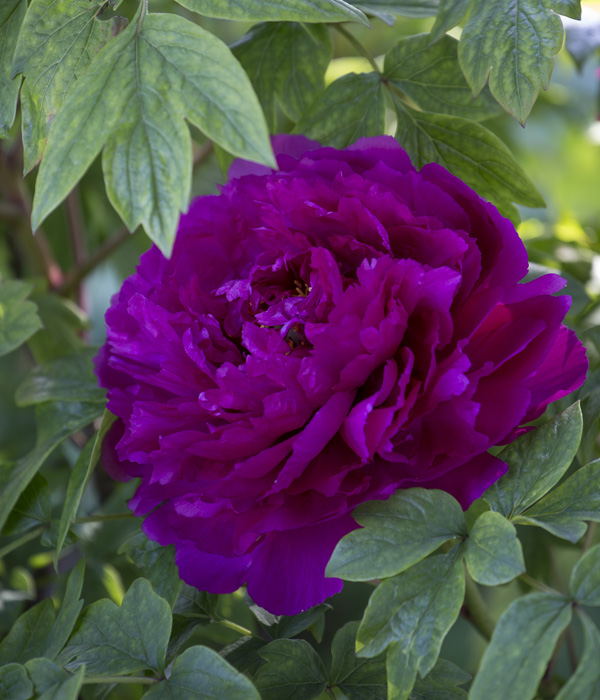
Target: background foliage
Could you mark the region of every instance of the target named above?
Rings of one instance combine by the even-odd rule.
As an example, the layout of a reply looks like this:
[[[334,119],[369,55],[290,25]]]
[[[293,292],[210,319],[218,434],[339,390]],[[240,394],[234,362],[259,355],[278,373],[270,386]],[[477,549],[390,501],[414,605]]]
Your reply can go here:
[[[597,437],[600,414],[600,212],[597,195],[600,180],[597,51],[600,40],[600,15],[576,0],[376,0],[348,3],[343,0],[248,0],[240,4],[221,0],[152,0],[150,8],[134,0],[0,0],[0,480],[0,698],[11,700],[262,698],[266,700],[444,698],[593,700],[600,692],[600,546],[594,525],[600,518],[600,466]],[[591,375],[576,397],[550,408],[539,428],[501,451],[511,471],[465,513],[447,493],[412,489],[358,508],[356,518],[365,527],[342,540],[329,565],[329,572],[348,581],[341,595],[296,617],[279,619],[254,606],[242,591],[221,597],[199,592],[179,582],[172,551],[149,542],[125,507],[135,485],[113,483],[97,465],[102,438],[112,423],[90,364],[103,335],[103,314],[109,299],[152,240],[168,255],[179,216],[192,195],[213,192],[234,156],[273,164],[268,133],[298,132],[340,149],[362,136],[393,133],[418,166],[434,160],[446,166],[517,222],[531,259],[530,277],[558,267],[574,301],[568,320],[588,347]]]

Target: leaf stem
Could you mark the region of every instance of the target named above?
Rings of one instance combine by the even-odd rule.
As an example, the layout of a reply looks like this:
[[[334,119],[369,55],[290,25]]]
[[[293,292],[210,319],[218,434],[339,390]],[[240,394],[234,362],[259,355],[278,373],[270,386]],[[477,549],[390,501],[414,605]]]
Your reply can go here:
[[[139,36],[141,32],[142,24],[145,17],[148,12],[148,0],[142,0],[140,11],[140,15],[138,19],[137,30],[137,36]]]
[[[215,618],[215,622],[219,623],[240,634],[244,636],[255,636],[252,631],[237,624],[229,620],[220,618]]]
[[[136,517],[133,513],[127,512],[128,513],[105,514],[101,514],[93,516],[82,517],[74,519],[74,524],[79,524],[112,521],[128,519],[133,519]]]
[[[468,612],[469,619],[482,636],[488,641],[490,641],[495,627],[495,624],[489,613],[485,602],[482,597],[478,586],[465,569],[465,606]]]
[[[105,676],[101,675],[90,675],[84,677],[83,684],[112,684],[116,683],[123,684],[139,684],[150,685],[160,682],[161,679],[145,676],[127,676],[109,675]]]
[[[47,525],[43,525],[27,533],[1,548],[0,549],[0,559],[21,546],[41,535],[48,527]]]
[[[542,592],[556,594],[557,592],[552,588],[525,573],[517,577],[532,588],[536,589]]]
[[[382,73],[374,58],[368,50],[344,27],[339,24],[333,24],[332,26],[357,50],[359,54],[363,56],[367,60],[377,73]]]
[[[596,522],[590,522],[584,538],[582,550],[582,555],[590,548],[593,542],[597,524]]]

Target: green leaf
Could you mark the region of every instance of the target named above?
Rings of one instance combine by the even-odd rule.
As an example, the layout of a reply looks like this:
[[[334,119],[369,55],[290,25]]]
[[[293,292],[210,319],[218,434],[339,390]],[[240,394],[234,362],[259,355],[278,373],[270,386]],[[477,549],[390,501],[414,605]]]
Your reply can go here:
[[[226,659],[228,663],[235,667],[238,671],[254,675],[260,666],[265,665],[265,660],[261,658],[259,654],[262,648],[267,645],[267,642],[256,637],[245,636],[238,639],[220,651],[221,656]]]
[[[320,604],[294,616],[279,616],[275,624],[266,627],[269,634],[273,639],[294,637],[308,629],[324,615],[327,611],[333,608],[327,604]]]
[[[150,669],[164,674],[165,655],[171,629],[171,613],[168,603],[154,591],[146,579],[137,579],[130,587],[120,607],[108,599],[99,600],[86,608],[75,631],[61,657],[67,668],[73,670],[85,663],[88,674],[125,674]]]
[[[552,11],[552,0],[499,0],[495,2],[474,2],[467,22],[462,32],[459,50],[459,59],[465,75],[475,94],[479,93],[488,80],[492,94],[505,109],[524,125],[541,88],[547,89],[553,65],[553,58],[562,46],[563,28],[559,16]]]
[[[63,199],[82,176],[106,142],[103,158],[103,167],[109,199],[131,231],[142,224],[151,238],[167,256],[170,252],[180,213],[188,206],[192,166],[189,134],[183,119],[184,115],[211,139],[234,155],[270,165],[274,162],[264,118],[248,78],[227,47],[217,38],[191,22],[172,14],[149,14],[139,28],[137,20],[102,49],[84,76],[77,81],[52,125],[46,152],[38,177],[31,224],[35,229]]]
[[[457,686],[463,685],[471,680],[471,676],[460,668],[448,661],[443,659],[438,659],[434,667],[424,679],[417,678],[412,692],[408,700],[461,700],[467,698],[467,693]]]
[[[83,331],[89,328],[88,320],[83,311],[70,300],[51,293],[36,296],[35,300],[43,328],[33,335],[27,344],[37,363],[42,364],[57,358],[65,356],[84,347],[81,337]]]
[[[254,22],[267,21],[333,22],[354,21],[368,25],[368,21],[362,12],[343,0],[291,0],[248,0],[231,2],[231,0],[177,0],[178,3],[190,10],[207,17],[223,19]]]
[[[78,508],[86,486],[93,471],[101,455],[101,448],[104,437],[117,418],[106,409],[103,414],[101,423],[95,436],[89,440],[79,456],[70,475],[58,530],[54,561],[55,569],[58,569],[58,560],[70,527],[75,520]]]
[[[596,700],[600,695],[600,665],[597,661],[600,657],[600,631],[587,615],[578,609],[578,614],[583,624],[584,632],[584,642],[583,653],[575,672],[561,689],[555,700]]]
[[[118,17],[104,23],[97,19],[106,6],[97,0],[32,0],[24,22],[16,49],[13,67],[13,75],[24,73],[26,77],[21,93],[22,115],[22,127],[25,167],[25,172],[31,170],[41,159],[51,123],[58,112],[75,81],[84,74],[98,52],[121,27],[125,21]]]
[[[336,546],[326,571],[327,575],[355,581],[364,581],[376,578],[386,578],[399,573],[423,559],[445,542],[456,537],[465,537],[467,533],[463,512],[457,501],[444,491],[413,488],[399,491],[386,501],[372,501],[361,505],[353,513],[353,518],[364,527],[348,534]]]
[[[460,23],[468,13],[473,0],[440,0],[439,10],[434,24],[431,30],[430,40],[433,42],[437,41],[448,31]]]
[[[83,606],[83,601],[80,597],[83,583],[85,568],[85,562],[82,558],[73,569],[68,578],[62,604],[46,643],[44,656],[50,659],[55,659],[62,650],[70,636]]]
[[[430,162],[439,163],[476,190],[483,197],[500,206],[507,202],[515,202],[533,207],[544,206],[544,202],[537,190],[516,161],[507,147],[498,137],[479,123],[460,117],[416,111],[407,106],[397,105],[398,123],[396,137],[407,151],[416,167],[420,168]]]
[[[118,553],[125,553],[151,582],[156,592],[165,599],[172,608],[178,596],[181,585],[177,567],[175,563],[175,550],[173,546],[164,547],[150,540],[143,532],[139,532],[124,542],[119,549]]]
[[[409,698],[418,671],[422,678],[430,672],[438,658],[443,640],[459,615],[464,599],[465,583],[461,549],[457,547],[449,553],[431,557],[393,578],[383,581],[371,596],[358,632],[356,647],[360,657],[375,657],[390,646],[387,663],[388,683],[393,690],[395,698]]]
[[[38,658],[27,662],[25,666],[34,685],[37,700],[79,700],[79,691],[83,682],[85,668],[81,667],[74,675],[67,674],[64,670],[48,659]]]
[[[571,620],[571,602],[563,596],[545,593],[535,593],[517,599],[508,607],[499,620],[491,641],[484,654],[479,671],[474,680],[469,696],[470,700],[504,700],[511,698],[526,700],[533,699],[558,639]]]
[[[220,698],[231,700],[260,700],[259,694],[250,681],[231,666],[213,650],[202,646],[195,646],[188,649],[176,659],[169,679],[165,680],[154,686],[144,696],[144,700],[213,700]]]
[[[327,684],[327,675],[321,659],[309,643],[303,640],[278,639],[265,646],[259,653],[268,662],[258,669],[254,679],[255,686],[260,692],[261,700],[311,700],[318,697],[324,690]]]
[[[6,138],[15,118],[21,78],[12,78],[11,69],[15,50],[27,8],[27,0],[5,0],[0,7],[0,138]]]
[[[6,700],[29,700],[33,695],[33,686],[24,667],[21,664],[11,663],[0,668],[0,696]]]
[[[420,18],[434,16],[438,10],[438,0],[367,0],[363,1],[351,3],[368,14],[371,14],[389,23],[388,17],[396,15]]]
[[[324,75],[332,56],[332,43],[328,26],[321,24],[309,24],[293,22],[275,23],[257,24],[232,47],[233,54],[240,62],[248,74],[263,107],[269,128],[275,132],[276,122],[276,99],[287,116],[297,122],[324,87]]]
[[[483,496],[493,510],[498,512],[510,519],[522,513],[551,489],[567,470],[576,454],[582,434],[582,419],[580,406],[578,401],[546,424],[520,437],[502,451],[501,459],[508,464],[508,472],[497,482],[488,489]]]
[[[583,605],[594,606],[600,605],[600,545],[596,545],[587,551],[579,560],[576,564],[571,574],[569,588],[571,595],[576,602]]]
[[[371,73],[347,74],[331,83],[322,94],[317,97],[301,120],[294,129],[294,133],[301,133],[327,146],[343,148],[354,142],[361,137],[379,135],[385,130],[385,105],[383,84],[379,73]]]
[[[591,463],[581,468],[556,488],[515,519],[516,524],[536,525],[543,528],[555,535],[573,542],[577,542],[587,529],[586,521],[600,522],[600,460]]]
[[[23,492],[9,516],[3,530],[3,534],[17,534],[25,532],[42,524],[49,523],[52,515],[51,493],[47,481],[37,473]]]
[[[0,283],[0,356],[7,354],[21,345],[43,326],[37,314],[37,306],[26,298],[34,288],[31,284],[16,280]]]
[[[337,686],[349,700],[387,700],[387,688],[385,658],[381,655],[374,658],[360,658],[355,655],[355,643],[359,622],[349,622],[336,632],[332,645],[332,661],[329,686]]]
[[[74,402],[67,403],[52,403],[42,404],[36,407],[36,421],[38,425],[37,445],[34,449],[11,466],[0,465],[0,532],[11,510],[21,494],[38,471],[46,459],[60,443],[70,435],[93,421],[99,414],[98,404],[81,404]]]
[[[56,616],[53,602],[50,598],[46,598],[23,614],[16,621],[0,645],[0,666],[11,663],[24,663],[33,658],[44,655],[46,644],[52,629]]]
[[[475,100],[458,63],[457,53],[458,41],[447,35],[431,47],[431,38],[428,33],[402,38],[385,56],[384,76],[421,108],[425,111],[461,116],[476,120],[493,116],[500,111],[496,102],[488,91],[484,91]]]
[[[525,566],[522,548],[517,536],[515,527],[499,513],[489,511],[482,514],[476,521],[467,541],[465,551],[465,560],[472,578],[480,584],[491,586],[498,585],[509,582],[525,571]]]

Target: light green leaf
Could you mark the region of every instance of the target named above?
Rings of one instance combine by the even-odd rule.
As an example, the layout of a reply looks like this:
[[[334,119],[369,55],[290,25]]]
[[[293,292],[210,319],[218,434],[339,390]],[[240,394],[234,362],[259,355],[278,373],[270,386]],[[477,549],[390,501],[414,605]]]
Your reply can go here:
[[[508,472],[485,492],[483,496],[493,510],[498,512],[510,519],[522,513],[551,489],[567,470],[576,454],[582,434],[582,416],[578,401],[546,424],[520,437],[502,451],[501,459],[508,464]]]
[[[498,137],[479,123],[455,116],[416,111],[407,106],[397,105],[398,125],[396,138],[406,149],[417,169],[431,162],[439,163],[476,190],[480,195],[500,207],[505,203],[514,202],[533,207],[544,206],[544,202],[537,190],[516,161],[507,147]]]
[[[231,666],[213,650],[202,646],[195,646],[188,649],[176,659],[169,679],[165,680],[154,686],[144,696],[144,700],[213,700],[217,698],[231,700],[260,700],[259,694],[250,681]]]
[[[515,519],[515,523],[540,526],[557,536],[576,543],[587,529],[586,521],[600,522],[600,459],[581,468],[556,488]]]
[[[495,2],[474,2],[467,22],[462,32],[459,50],[459,59],[465,75],[475,94],[479,93],[488,80],[492,94],[505,109],[524,124],[541,88],[547,89],[553,65],[553,58],[562,46],[563,29],[560,17],[551,10],[552,2],[535,0],[499,0]]]
[[[434,16],[438,10],[438,0],[368,0],[351,3],[366,13],[378,17],[390,24],[389,16],[393,19],[394,15],[420,18]]]
[[[51,128],[46,154],[39,171],[31,224],[35,229],[63,199],[84,173],[106,142],[103,164],[108,197],[131,231],[142,224],[151,238],[169,256],[180,212],[188,206],[191,177],[191,144],[183,117],[187,118],[211,139],[234,155],[270,165],[274,162],[263,115],[248,78],[227,47],[217,38],[191,22],[172,14],[151,14],[145,17],[139,31],[137,20],[102,49],[85,75],[76,82]]]
[[[68,669],[73,670],[85,663],[88,674],[125,674],[148,669],[164,674],[165,654],[171,629],[171,613],[168,603],[156,593],[146,579],[137,579],[130,587],[120,607],[108,599],[99,600],[86,608],[75,631],[61,657]]]
[[[98,0],[32,0],[25,19],[16,49],[13,67],[13,75],[24,73],[26,78],[21,92],[22,114],[22,127],[25,167],[25,173],[30,170],[41,160],[50,126],[75,81],[84,74],[97,53],[122,27],[126,21],[119,17],[105,22],[98,21],[99,15],[106,9],[106,5]]]
[[[73,569],[68,578],[62,604],[46,643],[44,656],[50,659],[55,659],[62,650],[70,636],[83,606],[83,601],[80,597],[83,583],[85,568],[85,562],[82,558]]]
[[[328,26],[320,24],[309,24],[293,22],[275,23],[256,24],[232,49],[233,53],[247,72],[263,107],[270,129],[275,132],[275,97],[287,116],[297,122],[307,110],[316,96],[323,90],[325,71],[331,59],[333,48]]]
[[[515,527],[499,513],[489,511],[482,514],[476,521],[470,533],[466,544],[465,555],[465,560],[472,578],[480,584],[493,586],[502,584],[512,580],[525,571],[525,566],[522,548],[517,536]]]
[[[38,426],[38,433],[36,447],[30,452],[11,466],[0,464],[0,532],[3,527],[10,512],[21,494],[38,471],[46,459],[60,443],[70,435],[93,421],[99,414],[99,404],[82,404],[74,402],[62,403],[44,403],[36,407],[36,422]]]
[[[440,0],[439,10],[434,24],[431,30],[430,41],[433,42],[437,41],[448,31],[460,23],[468,13],[473,0]]]
[[[0,697],[9,700],[28,700],[33,697],[33,686],[24,667],[21,664],[11,663],[0,668]]]
[[[533,699],[558,639],[571,620],[571,602],[563,596],[545,593],[535,593],[517,599],[508,607],[499,620],[491,641],[484,654],[479,671],[474,680],[469,696],[470,700],[504,700],[511,698],[526,700]]]
[[[460,668],[448,661],[443,659],[438,659],[434,667],[424,679],[417,678],[412,692],[408,700],[461,700],[467,698],[467,692],[457,686],[465,684],[471,680],[471,676]]]
[[[259,651],[260,656],[268,662],[259,668],[254,678],[255,687],[259,690],[262,700],[311,700],[318,697],[323,691],[327,684],[327,674],[320,658],[310,644],[303,640],[278,639],[268,644]]]
[[[36,474],[25,490],[24,490],[9,516],[2,534],[17,534],[22,533],[50,522],[52,513],[51,494],[47,481],[40,475]]]
[[[386,666],[383,654],[374,658],[358,658],[355,653],[355,643],[359,622],[349,622],[336,632],[332,645],[332,660],[329,685],[338,687],[349,700],[386,700],[387,696]]]
[[[31,284],[16,280],[0,283],[0,356],[7,354],[21,345],[42,327],[37,312],[36,304],[26,300],[33,288]]]
[[[368,25],[368,21],[362,12],[343,0],[291,0],[216,0],[177,0],[177,2],[188,9],[208,17],[251,22],[270,21],[331,22],[353,21]]]
[[[579,609],[578,614],[583,624],[584,632],[584,644],[583,653],[575,672],[561,689],[555,700],[596,700],[600,695],[600,665],[597,661],[600,657],[600,632],[591,619]]]
[[[337,148],[344,148],[362,137],[380,135],[385,129],[385,105],[383,84],[379,73],[371,73],[347,74],[331,83],[323,93],[317,97],[301,120],[294,129],[294,133],[300,133],[325,145]]]
[[[63,508],[61,514],[58,531],[54,561],[55,569],[58,569],[58,560],[70,527],[75,520],[78,508],[86,486],[93,471],[101,455],[101,448],[104,437],[117,418],[106,409],[103,414],[101,423],[97,433],[86,445],[79,456],[70,475]]]
[[[24,663],[33,658],[44,655],[48,638],[55,620],[55,609],[51,598],[47,598],[28,610],[17,619],[0,645],[0,666],[11,663]]]
[[[581,0],[544,0],[545,4],[557,13],[564,16],[577,20],[581,19],[582,11],[581,4]]]
[[[79,691],[83,682],[85,667],[81,666],[74,675],[67,674],[64,670],[48,659],[38,658],[26,662],[25,667],[34,685],[37,700],[79,700]]]
[[[444,491],[413,488],[398,491],[386,501],[372,501],[361,505],[353,513],[353,517],[364,527],[348,534],[337,545],[326,570],[327,576],[335,576],[348,580],[360,581],[389,577],[399,573],[423,559],[445,542],[457,537],[465,537],[467,533],[463,512],[457,501]]]
[[[458,63],[457,53],[458,41],[447,35],[431,47],[431,35],[421,34],[400,39],[385,56],[384,73],[385,77],[405,93],[413,102],[426,111],[466,117],[473,120],[484,119],[497,114],[500,110],[496,102],[488,91],[483,91],[475,100]]]
[[[569,588],[571,595],[576,602],[583,605],[594,606],[600,605],[600,545],[596,545],[587,551],[579,560],[576,564],[571,574]]]
[[[5,138],[14,122],[21,78],[12,78],[11,69],[15,50],[27,8],[27,0],[5,0],[0,6],[0,138]]]

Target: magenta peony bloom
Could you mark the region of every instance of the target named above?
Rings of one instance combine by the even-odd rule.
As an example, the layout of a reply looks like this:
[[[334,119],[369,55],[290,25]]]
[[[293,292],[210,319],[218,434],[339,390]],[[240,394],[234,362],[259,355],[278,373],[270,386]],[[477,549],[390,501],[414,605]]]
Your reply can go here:
[[[274,614],[297,614],[341,590],[342,581],[324,576],[325,567],[338,540],[357,526],[350,513],[365,500],[388,498],[396,489],[417,486],[445,489],[466,507],[505,472],[506,464],[486,452],[491,446],[513,440],[548,404],[582,385],[588,362],[576,335],[561,324],[571,300],[553,296],[566,282],[554,274],[520,285],[527,270],[527,254],[511,223],[457,178],[433,163],[416,172],[405,152],[389,137],[363,139],[345,150],[326,149],[301,137],[276,137],[279,171],[244,162],[235,162],[221,194],[197,199],[182,219],[170,261],[154,247],[143,256],[136,274],[126,280],[107,313],[108,339],[97,360],[97,373],[109,396],[108,408],[119,418],[108,437],[104,457],[105,468],[117,479],[142,478],[130,508],[145,518],[144,532],[162,545],[174,544],[181,578],[202,590],[227,594],[247,582],[252,600]]]

